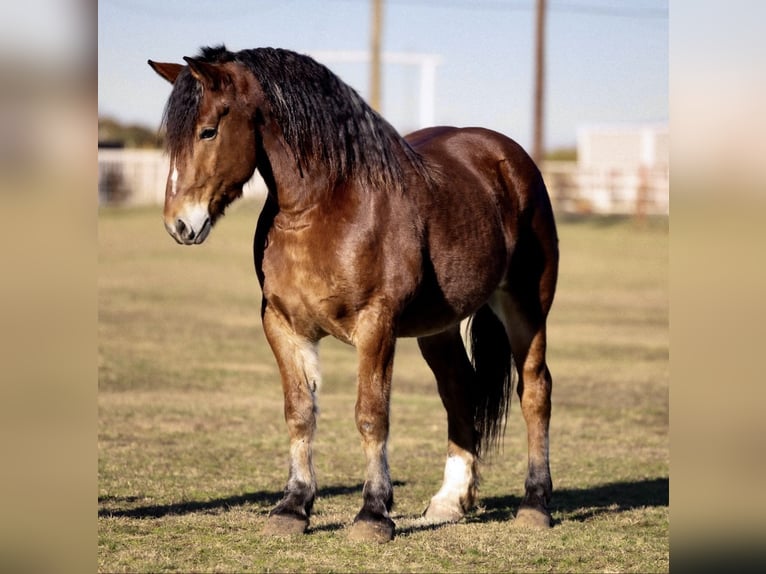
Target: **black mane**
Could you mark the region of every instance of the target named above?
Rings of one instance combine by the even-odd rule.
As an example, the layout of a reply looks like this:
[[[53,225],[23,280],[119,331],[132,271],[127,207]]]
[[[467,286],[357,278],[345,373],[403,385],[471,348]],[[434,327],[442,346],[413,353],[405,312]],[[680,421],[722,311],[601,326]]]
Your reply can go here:
[[[422,159],[386,120],[376,112],[350,87],[327,68],[307,56],[283,49],[263,48],[231,52],[223,46],[202,48],[198,59],[213,63],[239,61],[253,72],[270,104],[272,116],[281,126],[287,144],[293,152],[299,171],[307,168],[312,161],[322,161],[336,182],[355,175],[361,177],[372,187],[403,187],[402,157],[421,174],[427,175]],[[193,140],[202,89],[186,68],[178,75],[163,115],[168,147],[172,151],[183,151]]]

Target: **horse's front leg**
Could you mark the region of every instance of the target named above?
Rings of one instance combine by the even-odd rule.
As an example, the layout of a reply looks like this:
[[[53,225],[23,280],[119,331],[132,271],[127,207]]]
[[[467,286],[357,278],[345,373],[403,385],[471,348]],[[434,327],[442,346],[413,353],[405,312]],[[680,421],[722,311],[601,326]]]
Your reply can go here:
[[[349,535],[352,540],[362,540],[384,543],[393,539],[395,526],[389,515],[393,502],[393,491],[387,459],[387,442],[389,430],[389,410],[391,382],[395,344],[393,322],[381,312],[367,312],[359,319],[356,331],[358,335],[355,339],[359,361],[357,399],[355,411],[357,427],[361,435],[363,449],[366,457],[366,476],[363,491],[363,506],[355,518]]]
[[[296,334],[282,315],[267,305],[263,318],[264,331],[277,361],[281,376],[284,396],[284,412],[290,438],[290,460],[289,475],[283,498],[270,513],[264,533],[275,535],[299,534],[306,531],[317,488],[312,458],[312,444],[316,426],[316,394],[320,380],[316,343]]]

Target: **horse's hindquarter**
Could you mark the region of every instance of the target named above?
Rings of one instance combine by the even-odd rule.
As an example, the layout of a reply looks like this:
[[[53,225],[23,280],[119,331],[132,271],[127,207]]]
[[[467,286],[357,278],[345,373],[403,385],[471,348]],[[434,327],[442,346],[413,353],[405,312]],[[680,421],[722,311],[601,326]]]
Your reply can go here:
[[[532,162],[519,146],[504,136],[488,130],[472,128],[466,129],[440,127],[421,130],[406,138],[437,172],[437,186],[431,193],[421,193],[418,198],[418,206],[426,231],[426,250],[428,260],[424,262],[423,283],[416,297],[404,312],[399,333],[404,336],[415,336],[437,331],[472,313],[485,302],[506,276],[519,227],[520,213],[527,202],[528,186],[520,185],[508,190],[509,171],[514,172],[519,180],[527,181],[531,176],[523,170],[534,169]]]

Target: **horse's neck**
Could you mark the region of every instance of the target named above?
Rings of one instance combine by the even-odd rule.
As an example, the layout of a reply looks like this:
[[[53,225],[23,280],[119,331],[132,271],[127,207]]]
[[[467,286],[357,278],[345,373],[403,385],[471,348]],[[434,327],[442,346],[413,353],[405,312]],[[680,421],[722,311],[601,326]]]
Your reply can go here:
[[[329,185],[329,177],[315,166],[299,168],[298,164],[292,150],[286,145],[281,129],[277,126],[266,124],[262,128],[258,153],[258,168],[267,186],[269,194],[278,201],[280,212],[286,215],[292,212],[299,213],[304,211],[316,203],[319,194],[326,190]]]

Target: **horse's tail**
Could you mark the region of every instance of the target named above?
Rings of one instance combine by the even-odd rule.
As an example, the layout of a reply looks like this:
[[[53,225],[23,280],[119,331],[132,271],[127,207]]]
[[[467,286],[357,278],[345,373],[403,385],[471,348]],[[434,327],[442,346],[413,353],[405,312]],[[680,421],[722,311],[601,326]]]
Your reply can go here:
[[[478,438],[476,448],[479,456],[489,451],[496,451],[505,432],[506,418],[512,393],[512,358],[510,345],[504,326],[488,305],[483,305],[470,319],[469,328],[471,357],[476,376],[474,386],[474,423]]]

